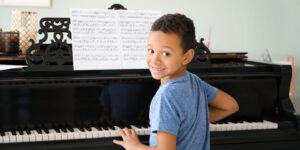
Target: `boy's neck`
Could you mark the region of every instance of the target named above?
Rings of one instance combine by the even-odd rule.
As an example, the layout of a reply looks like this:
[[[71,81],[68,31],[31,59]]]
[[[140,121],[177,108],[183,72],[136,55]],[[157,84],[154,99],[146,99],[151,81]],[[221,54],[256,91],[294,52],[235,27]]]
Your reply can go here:
[[[162,85],[168,82],[168,81],[176,79],[182,77],[186,74],[186,69],[182,70],[184,71],[180,71],[182,72],[176,76],[174,76],[174,77],[163,80],[163,79],[160,80],[161,84]]]

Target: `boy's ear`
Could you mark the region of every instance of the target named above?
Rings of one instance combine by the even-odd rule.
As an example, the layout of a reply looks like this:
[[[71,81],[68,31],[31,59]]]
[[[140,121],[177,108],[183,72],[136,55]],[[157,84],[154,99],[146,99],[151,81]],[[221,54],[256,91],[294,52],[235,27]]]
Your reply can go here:
[[[191,62],[194,57],[194,52],[195,54],[194,49],[189,49],[184,55],[184,57],[183,64],[186,65]]]

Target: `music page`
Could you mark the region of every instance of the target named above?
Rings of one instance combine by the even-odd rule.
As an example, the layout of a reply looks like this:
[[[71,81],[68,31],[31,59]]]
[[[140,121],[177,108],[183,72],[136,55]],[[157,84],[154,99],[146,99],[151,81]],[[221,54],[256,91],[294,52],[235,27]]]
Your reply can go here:
[[[126,69],[146,69],[147,67],[145,60],[146,55],[147,39],[152,23],[162,14],[156,11],[119,10],[110,10],[88,9],[70,9],[71,19],[72,44],[73,54],[73,62],[74,70],[103,70]]]

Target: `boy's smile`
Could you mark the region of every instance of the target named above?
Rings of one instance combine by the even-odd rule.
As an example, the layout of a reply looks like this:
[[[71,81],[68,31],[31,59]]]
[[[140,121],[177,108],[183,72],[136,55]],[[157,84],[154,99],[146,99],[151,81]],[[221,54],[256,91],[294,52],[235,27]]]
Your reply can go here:
[[[147,62],[149,69],[153,78],[161,81],[162,84],[171,79],[173,79],[184,75],[186,70],[186,65],[190,62],[193,57],[194,53],[189,51],[185,53],[181,45],[181,40],[177,34],[173,33],[166,33],[159,31],[151,31],[149,35],[148,41],[147,52],[146,62]]]

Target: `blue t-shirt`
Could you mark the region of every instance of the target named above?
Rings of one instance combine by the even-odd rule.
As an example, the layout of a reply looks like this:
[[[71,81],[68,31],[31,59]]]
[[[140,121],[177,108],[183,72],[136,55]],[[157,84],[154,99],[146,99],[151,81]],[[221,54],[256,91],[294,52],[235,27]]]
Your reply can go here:
[[[186,71],[185,75],[181,77],[174,79],[168,81],[159,88],[152,100],[150,107],[150,112],[149,114],[151,130],[150,138],[149,140],[150,146],[157,146],[157,131],[162,131],[167,132],[176,136],[176,144],[177,150],[210,150],[209,118],[208,113],[208,101],[213,100],[215,97],[218,89],[210,85],[202,80],[196,75]]]

